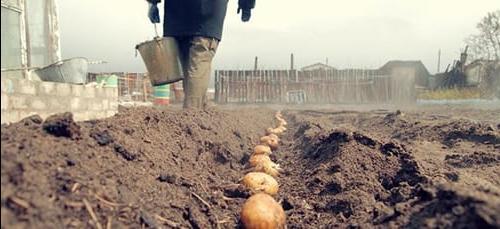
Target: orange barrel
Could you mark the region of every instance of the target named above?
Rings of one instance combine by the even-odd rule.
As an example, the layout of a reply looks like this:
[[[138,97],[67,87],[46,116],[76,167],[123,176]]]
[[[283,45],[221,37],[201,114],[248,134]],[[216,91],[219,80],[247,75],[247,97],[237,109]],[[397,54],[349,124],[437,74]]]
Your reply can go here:
[[[170,85],[166,84],[164,85],[158,86],[154,86],[153,90],[154,98],[154,104],[157,105],[168,105],[170,102]]]

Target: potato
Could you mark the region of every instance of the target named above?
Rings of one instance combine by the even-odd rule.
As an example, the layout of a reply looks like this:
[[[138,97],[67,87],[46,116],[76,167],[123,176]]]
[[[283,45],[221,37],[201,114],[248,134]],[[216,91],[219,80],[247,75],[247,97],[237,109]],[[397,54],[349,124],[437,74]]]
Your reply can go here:
[[[286,225],[286,215],[281,205],[274,200],[270,195],[263,193],[259,193],[250,197],[244,204],[240,215],[243,226],[247,229],[284,229]]]
[[[280,140],[278,136],[274,134],[268,134],[266,135],[277,140],[278,142]]]
[[[278,127],[274,129],[278,132],[284,133],[282,132],[284,132],[288,129],[287,128],[283,126],[278,126]]]
[[[276,150],[278,148],[279,144],[278,140],[269,136],[265,136],[260,138],[260,142],[261,144],[269,146],[272,150]]]
[[[264,160],[254,166],[254,172],[263,172],[274,177],[278,177],[280,173],[282,170],[279,165],[274,163],[269,159],[270,160]]]
[[[270,155],[272,152],[270,147],[266,145],[258,145],[254,147],[254,148],[253,154],[263,154]]]
[[[278,129],[269,128],[266,130],[266,134],[269,134],[267,135],[272,134],[279,135],[283,133],[283,131]]]
[[[250,157],[249,162],[252,167],[254,167],[263,164],[269,162],[267,161],[271,162],[271,161],[270,157],[266,154],[254,154]]]
[[[271,176],[265,173],[259,172],[250,172],[243,177],[242,182],[245,187],[249,189],[253,193],[257,193],[262,192],[266,193],[270,195],[276,195],[278,192],[279,186],[276,180]]]

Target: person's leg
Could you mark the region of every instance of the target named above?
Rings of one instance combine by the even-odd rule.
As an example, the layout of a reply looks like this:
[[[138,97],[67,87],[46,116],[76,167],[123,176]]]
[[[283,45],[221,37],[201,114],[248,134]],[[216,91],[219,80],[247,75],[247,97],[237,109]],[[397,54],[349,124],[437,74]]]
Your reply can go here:
[[[181,63],[184,78],[182,81],[182,85],[184,91],[186,87],[186,79],[188,74],[189,60],[189,55],[191,44],[192,37],[175,37],[176,40],[178,45],[179,51],[179,55]],[[174,91],[173,90],[176,102],[180,100],[182,97],[181,93],[179,88],[175,87],[175,83],[174,85],[173,83],[171,88],[175,88]],[[185,90],[184,93],[185,95]]]
[[[193,37],[190,42],[189,57],[187,61],[185,78],[183,83],[185,96],[184,101],[184,108],[194,108],[203,109],[206,105],[206,95],[210,78],[212,60],[216,52],[218,44],[218,40],[212,38],[202,37]]]

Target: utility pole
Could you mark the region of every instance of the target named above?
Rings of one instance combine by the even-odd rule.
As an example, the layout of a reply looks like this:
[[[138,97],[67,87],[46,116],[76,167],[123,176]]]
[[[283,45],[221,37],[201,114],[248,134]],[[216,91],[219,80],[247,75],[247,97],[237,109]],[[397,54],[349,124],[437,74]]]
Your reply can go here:
[[[254,70],[257,71],[258,69],[258,57],[256,56],[254,60]]]
[[[294,70],[294,54],[292,53],[290,57],[290,70]]]
[[[441,49],[439,49],[438,54],[438,58],[437,69],[437,73],[441,72],[440,71],[441,59]]]

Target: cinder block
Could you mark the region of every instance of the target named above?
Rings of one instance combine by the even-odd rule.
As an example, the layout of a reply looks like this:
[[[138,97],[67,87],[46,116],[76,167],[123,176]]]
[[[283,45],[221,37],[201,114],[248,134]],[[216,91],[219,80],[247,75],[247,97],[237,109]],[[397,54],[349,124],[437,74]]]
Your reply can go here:
[[[4,79],[2,76],[0,79],[1,86],[0,84],[1,93],[6,93],[6,80],[8,79]]]
[[[107,96],[105,88],[95,88],[95,93],[96,91],[95,98],[106,98]]]
[[[90,109],[89,110],[95,111],[99,111],[103,110],[102,102],[99,100],[91,100],[92,102],[92,103],[88,105],[90,105]]]
[[[5,78],[7,79],[2,78],[1,81],[1,92],[9,94],[15,93],[15,82],[19,82],[16,80],[11,79]]]
[[[73,112],[73,117],[75,121],[84,121],[89,120],[89,112],[87,111],[79,111],[77,112]]]
[[[96,94],[96,88],[92,87],[85,87],[83,91],[83,97],[88,98],[95,98]]]
[[[64,99],[57,97],[53,97],[49,99],[49,101],[48,105],[50,110],[55,111],[62,111],[66,108],[68,108],[68,105],[64,104]]]
[[[38,85],[39,89],[39,91],[38,89],[40,95],[51,95],[51,96],[56,94],[56,85],[55,83],[47,82],[40,82]]]
[[[31,109],[38,110],[43,110],[47,109],[47,103],[48,101],[41,98],[33,98],[35,99],[31,99],[31,106],[30,104]]]
[[[106,88],[106,96],[109,98],[118,98],[118,89],[116,88]]]
[[[82,99],[80,98],[71,98],[70,110],[73,111],[85,110],[86,109],[82,109],[81,105],[82,103]]]
[[[22,79],[24,80],[18,80],[19,93],[25,94],[28,95],[36,95],[37,93],[37,91],[36,82],[29,80]]]
[[[100,119],[107,118],[107,111],[98,111],[100,112],[96,112],[96,119]]]
[[[9,96],[5,93],[2,92],[1,95],[1,109],[2,111],[5,110],[9,109]]]
[[[83,96],[84,88],[86,86],[80,85],[72,85],[71,87],[72,95],[76,97],[81,97]]]
[[[71,85],[69,84],[61,83],[57,83],[56,86],[56,90],[55,94],[58,96],[67,96],[71,95]]]
[[[27,109],[28,107],[26,96],[27,95],[15,94],[10,96],[9,97],[10,101],[9,103],[12,109]]]
[[[18,111],[10,110],[8,111],[1,111],[1,122],[2,124],[6,123],[10,123],[19,121],[20,120],[19,116],[19,112]]]
[[[112,110],[118,110],[118,101],[116,100],[114,101],[110,101],[109,109]]]
[[[107,99],[102,99],[101,101],[102,105],[102,109],[105,110],[109,109],[109,100]]]
[[[107,111],[107,115],[105,116],[109,117],[113,117],[117,112],[118,111]]]

